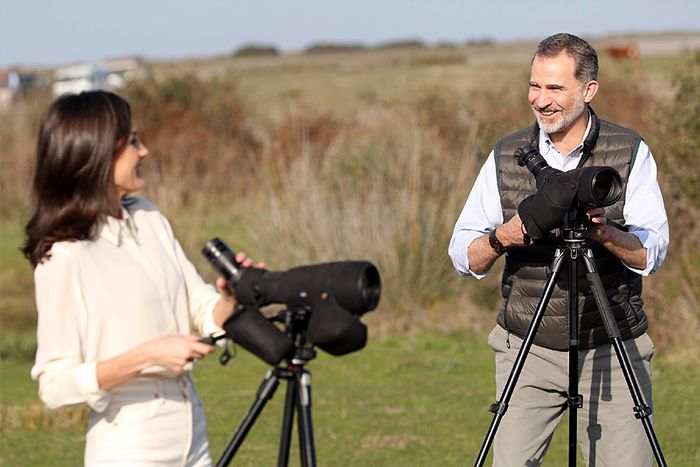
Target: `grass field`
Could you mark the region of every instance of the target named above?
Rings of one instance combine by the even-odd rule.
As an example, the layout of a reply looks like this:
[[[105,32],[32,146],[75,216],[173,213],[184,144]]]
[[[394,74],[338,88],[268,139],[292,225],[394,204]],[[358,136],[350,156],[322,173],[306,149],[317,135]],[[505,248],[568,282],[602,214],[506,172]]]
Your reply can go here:
[[[494,401],[493,358],[484,336],[456,333],[447,335],[424,331],[410,335],[371,338],[365,350],[336,358],[322,352],[306,366],[312,373],[314,431],[319,466],[455,466],[473,463],[492,417],[486,408]],[[0,466],[31,465],[35,466],[76,465],[81,463],[85,412],[81,410],[48,411],[40,406],[35,394],[35,383],[28,378],[30,360],[6,357],[0,364],[1,421]],[[696,444],[700,426],[697,418],[697,388],[700,384],[700,369],[690,363],[681,366],[659,359],[654,361],[653,371],[655,388],[655,428],[669,465],[690,467],[700,465],[700,450]],[[268,366],[240,348],[236,357],[224,367],[211,357],[197,365],[195,377],[206,408],[212,455],[218,457],[252,403]],[[283,382],[245,440],[232,465],[254,466],[274,465],[276,461],[285,386]],[[564,420],[547,457],[546,465],[565,465],[567,434]],[[298,453],[296,435],[292,444],[291,464],[296,466]]]
[[[188,255],[208,281],[215,275],[198,252],[203,242],[216,235],[277,270],[308,263],[354,258],[372,260],[380,269],[384,283],[380,308],[366,316],[371,338],[366,350],[336,358],[322,353],[307,366],[313,373],[315,435],[320,466],[412,466],[469,465],[474,459],[492,416],[486,409],[494,400],[492,354],[485,341],[498,303],[498,267],[482,282],[459,280],[445,254],[450,234],[472,182],[496,138],[531,122],[532,116],[526,102],[528,66],[534,43],[521,43],[433,49],[377,50],[331,54],[212,59],[152,64],[153,80],[133,83],[125,92],[134,106],[136,121],[153,156],[145,162],[146,195],[166,213]],[[684,50],[643,55],[638,62],[617,62],[601,54],[601,92],[594,105],[600,116],[637,129],[654,150],[672,228],[672,244],[664,268],[645,284],[645,302],[658,352],[654,362],[656,430],[670,466],[700,466],[698,402],[700,317],[700,229],[697,222],[700,196],[696,158],[700,148],[700,60]],[[0,413],[0,465],[80,465],[86,410],[47,411],[40,403],[29,374],[36,344],[32,270],[17,249],[23,242],[22,228],[28,217],[32,154],[38,118],[49,100],[48,95],[17,102],[8,114],[0,114]],[[267,367],[243,350],[224,368],[211,357],[197,366],[195,376],[206,407],[213,456],[217,456],[252,402]],[[233,465],[275,465],[284,392],[282,386],[252,430]],[[566,464],[566,431],[559,430],[546,465]]]

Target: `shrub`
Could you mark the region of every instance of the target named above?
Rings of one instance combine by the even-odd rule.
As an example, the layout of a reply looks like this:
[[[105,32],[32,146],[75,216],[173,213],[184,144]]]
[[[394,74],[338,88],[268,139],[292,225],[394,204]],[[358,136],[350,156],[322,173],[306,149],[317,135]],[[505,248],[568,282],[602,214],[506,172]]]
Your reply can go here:
[[[305,54],[320,54],[344,52],[355,52],[365,50],[366,46],[362,44],[350,43],[315,43],[305,48],[303,52]]]
[[[250,189],[246,177],[236,177],[238,173],[247,171],[254,165],[260,150],[260,145],[248,121],[247,111],[238,97],[233,81],[215,80],[205,81],[191,74],[168,78],[161,82],[147,81],[132,82],[122,92],[132,105],[135,120],[145,143],[153,155],[146,163],[150,173],[146,191],[147,195],[156,199],[165,208],[177,208],[188,205],[201,197],[212,203],[229,189],[235,180],[236,188],[242,191]]]
[[[232,55],[234,57],[247,57],[270,56],[275,56],[279,55],[279,52],[275,46],[254,44],[249,44],[241,47],[235,51]]]

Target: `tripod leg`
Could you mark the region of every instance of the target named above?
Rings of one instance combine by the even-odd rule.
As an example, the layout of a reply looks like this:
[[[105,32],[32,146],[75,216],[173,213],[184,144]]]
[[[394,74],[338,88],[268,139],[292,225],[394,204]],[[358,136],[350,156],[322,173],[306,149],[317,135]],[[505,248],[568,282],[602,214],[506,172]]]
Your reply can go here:
[[[586,267],[586,274],[595,300],[608,335],[610,339],[621,367],[635,405],[633,409],[635,413],[635,417],[641,420],[647,437],[649,441],[658,465],[663,467],[667,465],[653,427],[649,417],[652,412],[651,407],[644,402],[639,383],[633,370],[631,362],[622,342],[620,333],[607,298],[601,279],[597,272],[593,255],[591,250],[587,248],[582,255],[583,260]]]
[[[288,462],[291,440],[291,435],[293,422],[296,397],[296,385],[292,379],[288,379],[286,392],[282,426],[280,438],[278,460],[278,467],[287,466]]]
[[[569,348],[569,380],[567,402],[569,417],[568,466],[576,467],[577,445],[577,422],[578,414],[577,409],[582,407],[583,403],[582,396],[579,392],[578,357],[579,353],[578,298],[578,258],[580,249],[577,245],[573,245],[568,248],[569,255],[568,268],[568,292]]]
[[[514,363],[513,367],[502,392],[501,398],[491,405],[490,410],[494,415],[474,465],[483,466],[499,425],[507,409],[519,376],[521,372],[539,326],[543,317],[555,285],[557,277],[561,270],[565,259],[564,249],[557,248],[553,262],[545,284],[543,292]]]
[[[243,421],[225,448],[220,458],[215,465],[218,467],[228,466],[255,421],[263,409],[265,405],[272,397],[278,386],[279,376],[276,368],[268,372],[265,378],[259,387],[256,395],[256,399],[246,415]]]
[[[301,464],[305,467],[316,467],[316,461],[311,411],[311,375],[306,369],[295,374],[294,384],[296,385],[297,406],[298,416],[298,426],[300,446]]]

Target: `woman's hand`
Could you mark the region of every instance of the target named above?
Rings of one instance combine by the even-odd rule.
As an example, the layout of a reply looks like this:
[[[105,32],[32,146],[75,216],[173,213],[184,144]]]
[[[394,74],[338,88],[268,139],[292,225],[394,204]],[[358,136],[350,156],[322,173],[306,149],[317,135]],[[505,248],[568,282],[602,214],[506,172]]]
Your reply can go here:
[[[221,296],[214,309],[214,321],[218,327],[222,327],[224,322],[234,313],[237,305],[237,302],[233,293],[228,287],[227,281],[223,277],[219,277],[216,282],[216,286]],[[253,267],[253,262],[243,251],[236,254],[235,260],[240,266],[247,269]],[[259,269],[265,269],[265,262],[260,262],[254,266]]]
[[[215,347],[201,342],[199,337],[190,335],[172,335],[168,336],[163,336],[147,342],[139,348],[146,354],[152,365],[158,365],[164,367],[177,374],[182,373],[186,364],[191,361],[198,360],[215,350]]]
[[[159,365],[178,375],[183,372],[186,364],[191,361],[197,360],[214,351],[214,346],[199,342],[199,337],[188,335],[170,335],[156,338],[139,345],[124,353],[109,359],[97,362],[96,373],[99,388],[106,391],[136,376],[145,369],[154,365]]]

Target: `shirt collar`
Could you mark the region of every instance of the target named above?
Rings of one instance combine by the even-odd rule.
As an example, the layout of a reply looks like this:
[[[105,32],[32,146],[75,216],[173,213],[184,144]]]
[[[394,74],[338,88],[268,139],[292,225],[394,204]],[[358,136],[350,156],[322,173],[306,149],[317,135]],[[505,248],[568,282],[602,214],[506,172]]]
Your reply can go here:
[[[122,214],[121,218],[116,218],[112,216],[106,216],[104,220],[98,228],[98,236],[117,246],[121,246],[126,238],[132,238],[135,242],[137,237],[136,238],[137,229],[132,217],[128,210],[122,205],[121,210]]]
[[[544,130],[540,129],[539,136],[539,142],[540,152],[543,154],[552,150],[556,150],[556,148],[551,140],[549,133],[545,132]],[[588,118],[586,129],[579,145],[571,151],[570,155],[573,157],[579,157],[581,154],[581,149],[583,148],[583,144],[589,133],[592,125],[592,121],[590,109],[587,108]]]

